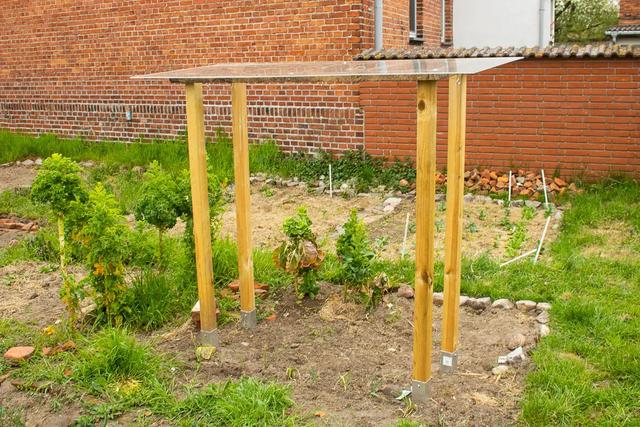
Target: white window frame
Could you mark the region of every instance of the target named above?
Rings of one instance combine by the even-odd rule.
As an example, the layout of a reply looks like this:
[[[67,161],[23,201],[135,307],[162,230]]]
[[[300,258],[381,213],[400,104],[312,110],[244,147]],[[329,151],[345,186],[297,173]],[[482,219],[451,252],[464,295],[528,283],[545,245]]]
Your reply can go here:
[[[417,21],[418,18],[417,13],[417,0],[409,0],[409,35],[410,39],[417,39],[417,30],[418,26]],[[411,22],[413,15],[413,23]]]

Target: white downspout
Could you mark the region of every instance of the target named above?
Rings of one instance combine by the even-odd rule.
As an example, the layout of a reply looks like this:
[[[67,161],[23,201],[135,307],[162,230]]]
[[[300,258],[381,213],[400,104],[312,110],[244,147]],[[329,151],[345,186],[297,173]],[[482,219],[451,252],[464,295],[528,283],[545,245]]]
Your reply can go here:
[[[383,49],[383,0],[375,0],[374,7],[374,47],[376,51]]]
[[[545,22],[545,7],[547,0],[539,0],[539,47],[542,48],[546,47],[544,32]]]

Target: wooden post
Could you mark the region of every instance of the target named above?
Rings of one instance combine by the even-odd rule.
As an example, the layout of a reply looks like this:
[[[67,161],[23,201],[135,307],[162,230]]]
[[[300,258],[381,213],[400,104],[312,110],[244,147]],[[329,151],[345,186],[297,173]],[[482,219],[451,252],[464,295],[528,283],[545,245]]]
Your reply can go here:
[[[246,83],[232,82],[232,122],[236,207],[239,279],[240,283],[240,297],[241,319],[244,327],[250,329],[254,328],[257,322],[255,306],[254,278],[253,273],[251,224],[250,213],[249,153],[248,136],[248,124]]]
[[[453,75],[449,79],[448,126],[448,152],[445,244],[444,295],[442,336],[442,351],[440,363],[442,372],[454,372],[457,362],[457,356],[456,352],[459,326],[459,311],[461,268],[461,246],[463,214],[464,179],[464,163],[466,123],[466,76],[460,75]]]
[[[425,403],[429,397],[429,382],[431,378],[433,291],[435,224],[435,189],[436,155],[437,99],[436,81],[417,81],[417,145],[416,168],[417,172],[416,185],[416,258],[414,324],[413,339],[413,372],[412,397],[416,402]]]
[[[208,191],[204,123],[204,112],[202,90],[202,84],[196,83],[186,83],[186,101],[188,144],[193,216],[193,223],[198,291],[200,306],[200,320],[201,326],[200,339],[203,344],[219,347],[216,317],[216,306],[213,282],[213,274],[211,244],[210,219],[208,196]]]

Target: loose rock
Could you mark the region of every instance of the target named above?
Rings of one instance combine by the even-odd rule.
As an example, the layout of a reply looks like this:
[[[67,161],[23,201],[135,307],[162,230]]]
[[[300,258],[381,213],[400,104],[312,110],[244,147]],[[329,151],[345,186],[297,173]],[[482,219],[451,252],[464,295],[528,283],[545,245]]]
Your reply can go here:
[[[386,206],[393,206],[394,208],[399,205],[402,201],[402,199],[398,197],[390,197],[386,199],[383,204]]]
[[[17,346],[8,349],[4,355],[4,359],[13,362],[18,362],[27,360],[34,354],[35,348],[31,346]]]
[[[484,297],[482,298],[469,298],[466,305],[476,310],[483,310],[487,308],[491,305],[491,301],[490,297]]]
[[[537,323],[546,324],[549,322],[549,315],[547,311],[542,311],[536,318]]]
[[[22,165],[25,166],[32,166],[36,163],[32,160],[28,159],[23,161],[22,160]]]
[[[443,305],[444,298],[443,297],[443,293],[441,292],[434,292],[433,295],[433,302],[436,306],[440,306]]]
[[[218,349],[214,346],[201,346],[196,348],[196,358],[199,360],[210,360],[216,352],[217,350]]]
[[[552,307],[550,303],[542,302],[541,302],[537,304],[536,309],[542,311],[547,311],[551,310],[551,306]]]
[[[525,206],[536,209],[540,207],[541,203],[542,202],[531,200],[527,200],[524,202]]]
[[[508,309],[513,309],[515,306],[513,302],[508,299],[498,299],[493,302],[492,306],[493,308]]]
[[[530,311],[535,309],[537,305],[537,303],[533,301],[529,300],[521,300],[516,302],[516,306],[519,310],[524,311]]]
[[[511,350],[515,350],[516,348],[524,346],[526,342],[526,338],[523,334],[519,333],[517,333],[512,336],[509,340],[507,347]]]
[[[502,375],[509,371],[509,366],[505,365],[501,365],[494,367],[492,370],[493,375]]]
[[[550,333],[550,328],[545,324],[539,324],[538,327],[538,331],[540,338],[542,338],[548,336]]]
[[[397,296],[405,298],[410,299],[414,297],[414,291],[410,286],[406,285],[403,285],[398,288],[397,292]]]

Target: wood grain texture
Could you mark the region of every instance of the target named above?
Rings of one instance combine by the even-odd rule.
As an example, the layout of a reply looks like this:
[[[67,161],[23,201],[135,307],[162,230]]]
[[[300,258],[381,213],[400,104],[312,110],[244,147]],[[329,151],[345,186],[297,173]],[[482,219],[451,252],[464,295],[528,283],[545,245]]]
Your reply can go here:
[[[413,340],[413,380],[425,382],[431,378],[433,295],[434,256],[435,234],[435,185],[436,163],[437,95],[436,82],[432,81],[417,82],[417,144],[416,167],[417,171],[416,184],[416,260],[415,283],[414,327]]]
[[[202,85],[197,84],[186,84],[186,100],[188,143],[190,175],[192,197],[193,223],[198,291],[200,306],[200,314],[201,330],[209,332],[217,329],[216,312],[216,304],[214,291],[213,278],[210,220],[207,176]]]
[[[252,238],[250,211],[249,154],[248,131],[247,96],[246,83],[232,83],[232,129],[234,164],[236,209],[238,254],[238,261],[240,288],[240,307],[242,312],[251,312],[255,310],[254,277],[252,255]]]
[[[447,192],[446,213],[445,248],[443,320],[442,335],[442,350],[451,353],[456,352],[459,324],[459,310],[461,271],[461,249],[463,214],[464,178],[465,135],[466,127],[466,76],[451,76],[449,80],[448,130]]]

